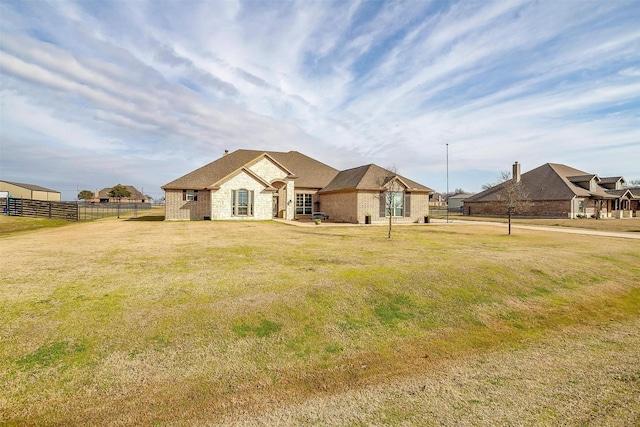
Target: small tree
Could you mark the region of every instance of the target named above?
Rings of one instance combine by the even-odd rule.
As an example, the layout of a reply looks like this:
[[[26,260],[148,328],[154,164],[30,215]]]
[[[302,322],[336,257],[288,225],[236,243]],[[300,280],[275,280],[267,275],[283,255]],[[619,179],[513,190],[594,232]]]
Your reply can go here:
[[[387,238],[391,239],[392,231],[393,218],[397,214],[396,210],[402,210],[404,202],[404,188],[398,179],[397,168],[394,166],[386,170],[387,172],[380,183],[381,191],[379,198],[381,205],[384,204],[380,211],[385,213],[388,218],[388,229]]]
[[[519,179],[514,179],[509,171],[502,171],[498,184],[486,184],[481,187],[485,190],[491,188],[496,187],[496,196],[497,202],[501,209],[507,213],[508,219],[508,234],[511,235],[511,219],[513,214],[526,208],[529,204],[527,200],[527,194],[522,183]]]
[[[124,186],[120,185],[122,184],[118,184],[112,188],[109,192],[108,194],[110,198],[114,198],[118,200],[119,201],[123,198],[127,198],[131,196],[131,192]]]
[[[114,198],[118,200],[117,211],[117,217],[120,218],[120,202],[122,198],[127,198],[131,196],[131,192],[124,186],[118,184],[110,190],[108,194],[110,198]]]
[[[94,197],[94,193],[89,190],[83,190],[78,193],[77,198],[80,200],[85,200],[91,199]]]

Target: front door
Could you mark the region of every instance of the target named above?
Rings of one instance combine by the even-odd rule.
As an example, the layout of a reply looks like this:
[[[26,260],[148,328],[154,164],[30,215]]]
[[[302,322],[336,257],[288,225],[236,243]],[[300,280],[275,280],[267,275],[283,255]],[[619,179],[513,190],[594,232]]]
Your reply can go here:
[[[279,217],[278,216],[278,199],[279,201],[278,195],[274,195],[272,200],[272,216],[275,218]]]

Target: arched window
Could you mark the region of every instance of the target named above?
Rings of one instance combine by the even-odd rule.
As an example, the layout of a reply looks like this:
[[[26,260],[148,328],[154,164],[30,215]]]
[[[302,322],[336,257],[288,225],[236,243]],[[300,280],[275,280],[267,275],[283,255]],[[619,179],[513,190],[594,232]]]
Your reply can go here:
[[[232,216],[253,216],[253,196],[254,192],[244,189],[232,190]]]

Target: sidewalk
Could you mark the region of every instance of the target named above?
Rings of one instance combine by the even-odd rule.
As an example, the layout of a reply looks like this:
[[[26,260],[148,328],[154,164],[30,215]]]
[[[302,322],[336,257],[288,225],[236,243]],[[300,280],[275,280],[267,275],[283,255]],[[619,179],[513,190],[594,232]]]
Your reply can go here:
[[[610,232],[578,228],[560,227],[562,226],[553,227],[537,226],[529,225],[511,224],[512,229],[522,229],[542,231],[566,233],[607,237],[622,238],[640,240],[640,233],[636,233]],[[477,224],[502,227],[507,228],[509,224],[489,221],[475,221],[453,220],[450,219],[448,223],[444,220],[432,220],[432,223],[443,225],[470,225]]]
[[[561,227],[560,226],[554,227],[519,225],[511,224],[512,229],[521,229],[552,232],[619,238],[636,240],[640,240],[640,233],[609,232],[577,228]],[[448,222],[443,219],[431,219],[430,224],[418,223],[393,224],[394,227],[399,226],[461,226],[476,225],[493,226],[507,228],[508,224],[499,222],[483,221],[474,221],[456,220],[450,219]],[[388,226],[388,223],[377,222],[369,225],[348,223],[336,223],[327,221],[322,223],[317,227],[357,227]],[[274,219],[274,221],[289,225],[301,227],[316,227],[315,223],[311,221]]]

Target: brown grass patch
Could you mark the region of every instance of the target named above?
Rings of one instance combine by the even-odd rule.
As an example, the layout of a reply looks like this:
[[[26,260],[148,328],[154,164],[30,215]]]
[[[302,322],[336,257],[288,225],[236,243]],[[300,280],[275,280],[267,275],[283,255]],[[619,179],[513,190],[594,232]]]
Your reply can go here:
[[[0,259],[12,268],[0,270],[1,366],[0,421],[13,425],[271,424],[293,425],[404,424],[448,425],[452,419],[462,424],[538,424],[601,425],[613,420],[598,408],[620,402],[610,408],[612,415],[630,409],[627,420],[637,416],[638,363],[635,350],[619,343],[638,343],[640,251],[635,241],[524,230],[509,238],[493,226],[397,227],[390,241],[381,227],[300,228],[274,223],[151,222],[110,219],[7,236],[0,248]],[[593,395],[575,391],[583,386],[607,391]],[[602,373],[606,365],[625,381]],[[561,380],[578,382],[559,390]],[[583,374],[574,372],[583,359]],[[576,394],[565,409],[566,396]]]

